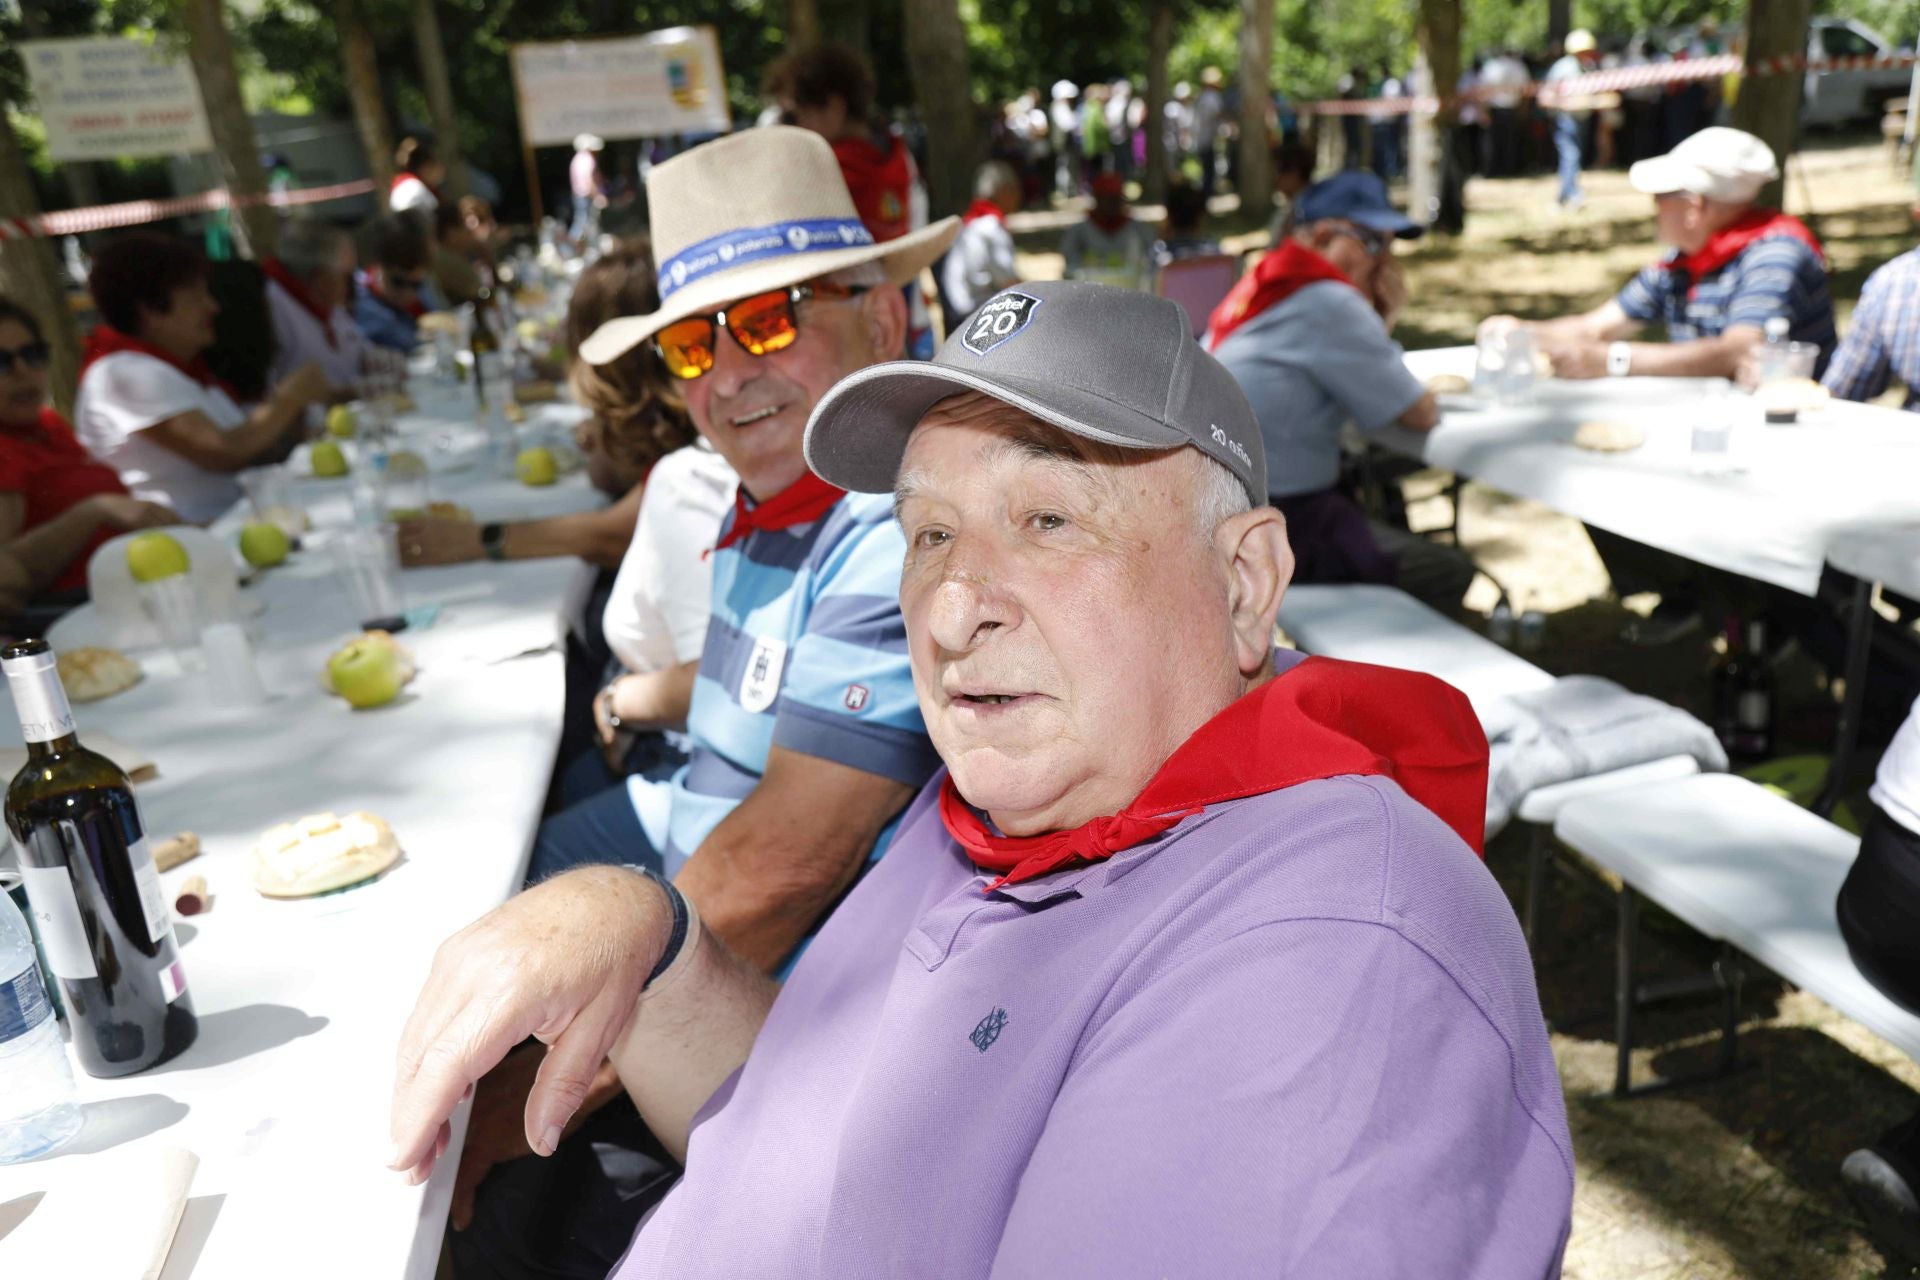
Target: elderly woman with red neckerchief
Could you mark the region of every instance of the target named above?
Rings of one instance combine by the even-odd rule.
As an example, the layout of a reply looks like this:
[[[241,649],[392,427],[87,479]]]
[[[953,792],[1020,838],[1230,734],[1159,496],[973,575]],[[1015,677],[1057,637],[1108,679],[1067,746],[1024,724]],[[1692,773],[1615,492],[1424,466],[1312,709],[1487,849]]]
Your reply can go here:
[[[88,285],[102,319],[87,339],[75,409],[75,432],[95,457],[114,468],[133,496],[171,506],[185,522],[206,523],[218,517],[242,495],[235,472],[284,457],[300,436],[305,408],[327,396],[327,378],[315,363],[300,365],[249,410],[213,372],[204,358],[215,341],[213,320],[219,309],[208,288],[207,263],[197,250],[174,237],[142,232],[115,241],[97,255]]]
[[[49,349],[37,317],[13,301],[0,296],[0,557],[0,596],[15,606],[32,597],[57,596],[76,600],[86,585],[86,564],[94,548],[121,531],[177,523],[179,517],[168,507],[131,497],[113,469],[94,459],[75,439],[71,426],[47,404]]]

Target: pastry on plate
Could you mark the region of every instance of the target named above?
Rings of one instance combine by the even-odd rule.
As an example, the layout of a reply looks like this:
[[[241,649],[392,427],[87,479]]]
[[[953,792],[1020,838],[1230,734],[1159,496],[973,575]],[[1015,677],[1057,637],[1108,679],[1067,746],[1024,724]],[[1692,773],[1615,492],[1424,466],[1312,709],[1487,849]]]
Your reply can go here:
[[[456,313],[449,311],[428,311],[417,318],[417,328],[420,332],[428,334],[444,334],[457,337],[461,335],[461,319]]]
[[[252,847],[252,876],[256,889],[265,896],[283,898],[315,896],[362,882],[382,873],[398,859],[401,847],[387,822],[364,810],[343,815],[326,813],[304,816],[292,822],[277,825],[262,833]]]
[[[1472,381],[1461,375],[1453,373],[1441,373],[1428,378],[1425,384],[1426,390],[1436,395],[1462,395],[1470,393],[1472,389]]]
[[[1573,443],[1576,447],[1597,452],[1624,452],[1640,447],[1645,441],[1644,430],[1638,425],[1627,421],[1603,421],[1582,422],[1575,432]]]
[[[139,665],[117,650],[93,647],[83,647],[61,652],[57,659],[58,674],[70,700],[76,703],[90,702],[112,696],[138,683],[144,674]]]

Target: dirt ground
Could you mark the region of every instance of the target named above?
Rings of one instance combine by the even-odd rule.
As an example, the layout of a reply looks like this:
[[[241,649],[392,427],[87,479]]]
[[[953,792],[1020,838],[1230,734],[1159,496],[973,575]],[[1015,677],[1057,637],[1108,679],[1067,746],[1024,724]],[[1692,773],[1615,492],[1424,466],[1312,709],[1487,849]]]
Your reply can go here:
[[[1622,1102],[1610,1098],[1615,1048],[1611,1028],[1614,898],[1592,873],[1569,867],[1552,876],[1536,959],[1575,1143],[1577,1175],[1573,1236],[1565,1261],[1569,1280],[1850,1280],[1909,1272],[1888,1265],[1866,1237],[1837,1180],[1841,1158],[1920,1106],[1920,1067],[1869,1033],[1748,962],[1741,1031],[1742,1071],[1730,1079]],[[1467,233],[1455,239],[1428,238],[1405,255],[1413,300],[1397,335],[1408,348],[1468,343],[1479,318],[1499,311],[1541,318],[1595,305],[1655,256],[1649,198],[1632,191],[1619,171],[1587,175],[1587,207],[1573,214],[1555,208],[1551,177],[1471,183]],[[1617,638],[1632,609],[1644,612],[1653,597],[1617,600],[1581,526],[1537,504],[1468,484],[1460,517],[1464,544],[1523,606],[1548,614],[1547,641],[1534,660],[1557,672],[1593,672],[1704,714],[1714,641],[1703,635],[1660,650],[1632,649]],[[1878,141],[1816,140],[1789,171],[1788,210],[1811,219],[1829,251],[1842,330],[1867,273],[1917,240],[1907,212],[1914,190]],[[1713,1056],[1716,1008],[1710,1002],[1655,1011],[1637,1034],[1636,1078],[1680,1072]],[[1791,653],[1777,669],[1783,750],[1824,752],[1833,732],[1834,696],[1816,662]],[[1711,964],[1715,948],[1678,923],[1654,910],[1643,914],[1643,977],[1684,975]],[[1073,213],[1016,215],[1023,265],[1035,279],[1059,276],[1053,242]],[[1516,825],[1491,844],[1487,862],[1517,901],[1525,863],[1525,836]],[[1422,473],[1406,482],[1415,528],[1445,524],[1444,476]],[[1266,235],[1237,223],[1230,198],[1214,208],[1229,249],[1256,248]],[[1483,577],[1465,602],[1464,621],[1490,610],[1498,593]]]

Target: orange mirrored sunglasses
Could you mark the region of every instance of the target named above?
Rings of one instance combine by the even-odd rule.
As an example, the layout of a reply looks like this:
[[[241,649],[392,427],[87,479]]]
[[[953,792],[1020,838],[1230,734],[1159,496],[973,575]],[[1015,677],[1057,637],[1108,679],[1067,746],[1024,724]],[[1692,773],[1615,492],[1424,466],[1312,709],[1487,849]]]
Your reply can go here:
[[[686,318],[663,327],[653,338],[654,346],[672,376],[684,380],[698,379],[713,368],[719,328],[724,328],[741,348],[753,356],[767,356],[791,346],[799,336],[798,304],[806,299],[845,300],[866,292],[869,286],[849,286],[817,281],[749,296],[714,314]]]

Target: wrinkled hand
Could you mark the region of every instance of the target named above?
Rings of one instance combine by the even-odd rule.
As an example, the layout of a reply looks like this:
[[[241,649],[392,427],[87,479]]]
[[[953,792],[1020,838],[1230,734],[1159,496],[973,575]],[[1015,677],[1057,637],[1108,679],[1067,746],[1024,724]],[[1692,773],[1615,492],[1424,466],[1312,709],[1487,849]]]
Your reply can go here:
[[[513,1050],[504,1061],[477,1083],[451,1199],[449,1219],[454,1231],[465,1231],[471,1223],[477,1189],[493,1166],[534,1154],[526,1136],[525,1106],[545,1053],[531,1046]],[[571,1135],[594,1109],[584,1105],[563,1128],[562,1140]]]
[[[1754,391],[1759,387],[1761,380],[1762,363],[1759,350],[1749,350],[1741,355],[1733,376],[1733,381],[1736,386],[1745,391]]]
[[[332,389],[325,373],[316,361],[307,361],[296,368],[275,387],[275,395],[302,406],[324,402]]]
[[[85,501],[102,521],[119,530],[126,531],[173,525],[183,523],[178,514],[167,506],[137,499],[125,494],[96,494]]]
[[[462,1098],[529,1034],[548,1045],[526,1096],[522,1134],[532,1152],[549,1156],[590,1091],[598,1066],[631,1020],[644,979],[664,948],[672,923],[666,895],[648,879],[620,867],[581,868],[525,891],[443,943],[400,1041],[390,1121],[393,1146],[388,1165],[418,1183],[426,1180],[450,1140],[449,1117]]]
[[[1577,340],[1543,347],[1552,364],[1552,375],[1558,378],[1573,380],[1595,379],[1607,375],[1607,343],[1596,341],[1581,341]]]
[[[469,520],[428,516],[403,520],[398,524],[396,537],[403,566],[412,567],[463,563],[479,559],[484,555],[479,523]]]

